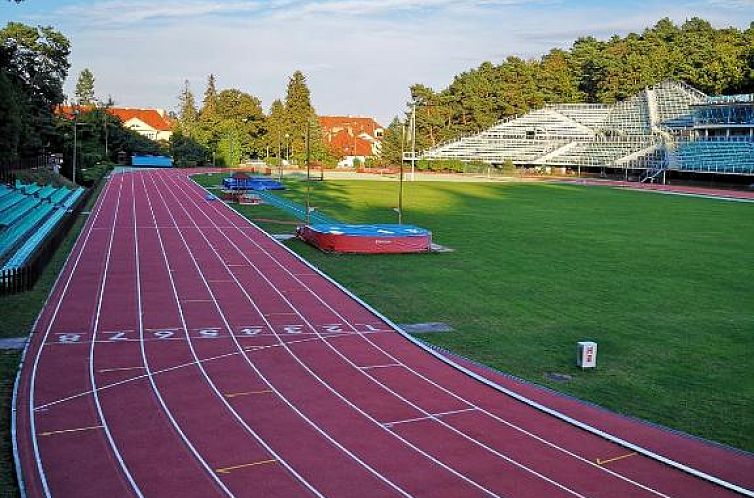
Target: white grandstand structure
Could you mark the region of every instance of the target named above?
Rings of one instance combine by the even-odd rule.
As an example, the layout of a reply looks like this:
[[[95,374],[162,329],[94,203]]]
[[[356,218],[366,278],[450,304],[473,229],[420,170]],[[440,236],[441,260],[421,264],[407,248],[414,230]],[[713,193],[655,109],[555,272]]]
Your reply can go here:
[[[423,152],[418,159],[441,160],[483,161],[496,166],[509,160],[519,166],[545,166],[573,168],[610,168],[644,170],[644,177],[653,176],[679,162],[676,151],[680,143],[695,138],[695,111],[709,104],[712,98],[682,82],[667,80],[645,90],[623,101],[611,105],[595,104],[555,104],[515,117],[501,121],[485,131],[442,144]]]

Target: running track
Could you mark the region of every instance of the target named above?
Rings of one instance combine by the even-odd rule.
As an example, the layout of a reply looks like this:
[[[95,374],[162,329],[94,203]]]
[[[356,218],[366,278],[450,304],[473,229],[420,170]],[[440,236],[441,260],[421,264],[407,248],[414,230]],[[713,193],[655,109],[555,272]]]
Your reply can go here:
[[[524,497],[715,497],[736,495],[732,491],[635,452],[522,403],[445,362],[398,334],[390,324],[220,202],[206,202],[205,193],[180,171],[145,171],[115,175],[109,180],[38,321],[24,358],[15,401],[15,441],[24,489],[28,496],[95,497],[331,496]],[[754,489],[754,457],[621,417],[483,369],[468,362],[464,365],[497,384],[741,488]]]

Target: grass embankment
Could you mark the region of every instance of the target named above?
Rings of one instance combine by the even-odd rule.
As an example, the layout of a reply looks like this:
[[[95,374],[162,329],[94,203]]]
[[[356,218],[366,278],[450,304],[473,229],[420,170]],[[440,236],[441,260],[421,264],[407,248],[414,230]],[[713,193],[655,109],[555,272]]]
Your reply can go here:
[[[86,220],[84,216],[80,215],[46,267],[32,290],[27,292],[0,298],[0,306],[3,312],[0,322],[0,338],[25,336],[29,334],[32,326],[45,302]],[[21,353],[16,351],[0,351],[0,488],[3,498],[15,498],[18,494],[12,451],[10,432],[10,417],[13,385]],[[97,198],[101,189],[101,184],[88,200],[84,211],[90,210]]]
[[[518,376],[597,403],[605,407],[748,450],[754,450],[754,306],[754,283],[750,269],[754,267],[754,230],[751,225],[754,206],[713,200],[684,198],[602,188],[559,185],[418,183],[406,183],[405,221],[432,229],[436,242],[455,249],[455,253],[393,256],[326,255],[296,240],[288,245],[399,323],[443,321],[453,325],[455,333],[424,335],[423,339]],[[312,204],[331,216],[347,222],[395,223],[397,184],[371,181],[329,181],[313,184]],[[599,369],[583,372],[575,367],[575,342],[588,339],[599,342]],[[304,184],[290,182],[284,195],[301,202]],[[568,373],[574,379],[559,385],[543,377],[546,372]]]

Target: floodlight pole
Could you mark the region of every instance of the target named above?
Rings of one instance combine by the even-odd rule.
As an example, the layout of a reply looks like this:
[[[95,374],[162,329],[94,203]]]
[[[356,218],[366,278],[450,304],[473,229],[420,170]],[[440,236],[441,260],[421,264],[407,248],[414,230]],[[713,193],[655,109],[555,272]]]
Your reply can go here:
[[[401,225],[403,217],[403,192],[404,170],[404,164],[403,157],[405,145],[405,127],[406,129],[405,122],[402,127],[401,154],[399,184],[398,211],[398,224]]]
[[[306,194],[306,225],[310,225],[310,192],[311,188],[310,183],[310,124],[307,118],[305,139],[306,145],[306,167],[307,171]]]
[[[412,103],[412,127],[411,134],[412,142],[411,146],[412,150],[411,157],[411,181],[415,181],[415,163],[416,127],[416,102],[415,99]]]
[[[74,142],[73,146],[72,167],[72,181],[75,185],[76,181],[76,173],[77,151],[77,139],[78,117],[79,112],[76,108],[73,112],[74,112]]]
[[[283,182],[282,181],[283,170],[282,159],[281,133],[281,132],[282,131],[278,130],[278,163],[279,181]]]

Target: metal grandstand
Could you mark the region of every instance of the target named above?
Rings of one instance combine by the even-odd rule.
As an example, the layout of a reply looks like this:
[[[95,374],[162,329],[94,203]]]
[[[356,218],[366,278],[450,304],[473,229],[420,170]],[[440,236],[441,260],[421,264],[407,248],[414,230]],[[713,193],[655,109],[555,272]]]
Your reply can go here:
[[[443,144],[425,151],[419,158],[429,160],[445,160],[482,161],[500,165],[508,160],[519,166],[644,170],[643,179],[653,180],[666,170],[736,174],[754,174],[754,95],[710,97],[682,82],[666,80],[614,105],[592,104],[561,104],[549,105],[520,116],[503,120],[485,131]]]

